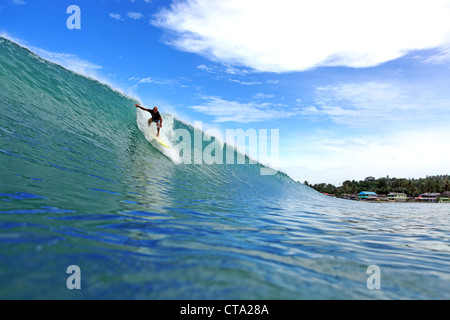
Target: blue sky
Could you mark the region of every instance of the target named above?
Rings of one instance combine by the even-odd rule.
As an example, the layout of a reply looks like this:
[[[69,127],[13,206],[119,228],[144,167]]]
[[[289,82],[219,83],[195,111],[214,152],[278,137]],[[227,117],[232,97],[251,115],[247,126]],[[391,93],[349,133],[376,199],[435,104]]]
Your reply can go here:
[[[296,180],[314,183],[326,182],[338,185],[347,179],[361,180],[368,176],[416,178],[439,174],[449,174],[450,169],[450,4],[448,0],[407,1],[333,0],[302,1],[276,0],[200,0],[194,1],[142,0],[0,0],[0,35],[13,39],[44,57],[82,74],[95,78],[139,99],[146,106],[157,105],[162,112],[170,113],[187,122],[202,121],[204,129],[279,129],[279,168]],[[66,25],[69,5],[77,5],[81,10],[81,30],[69,30]]]

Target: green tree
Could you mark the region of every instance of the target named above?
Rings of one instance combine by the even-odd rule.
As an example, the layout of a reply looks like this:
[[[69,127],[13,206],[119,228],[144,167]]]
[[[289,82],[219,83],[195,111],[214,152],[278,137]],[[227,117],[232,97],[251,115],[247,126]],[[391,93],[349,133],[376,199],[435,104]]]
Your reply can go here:
[[[448,177],[443,181],[442,188],[442,192],[450,191],[450,181]]]
[[[334,194],[341,197],[343,193],[348,194],[357,193],[361,191],[373,191],[379,194],[388,194],[391,192],[402,192],[415,197],[422,193],[429,192],[441,192],[450,191],[450,175],[441,175],[439,176],[428,176],[425,178],[414,179],[396,178],[390,178],[389,176],[372,181],[363,181],[347,180],[343,182],[342,186],[336,187],[331,184],[322,183],[313,185],[309,185],[306,180],[304,184],[309,186],[320,192]]]
[[[343,182],[342,186],[342,190],[344,194],[350,194],[352,193],[352,189],[351,182],[350,180],[347,180]]]
[[[426,178],[425,186],[426,192],[430,192],[429,193],[433,192],[437,192],[437,188],[438,186],[436,180],[429,178],[427,180]]]
[[[419,196],[418,195],[418,189],[412,180],[407,181],[406,190],[408,194],[408,196],[415,197]]]
[[[381,178],[375,181],[376,185],[376,191],[374,191],[378,194],[388,194],[388,180],[385,178]]]

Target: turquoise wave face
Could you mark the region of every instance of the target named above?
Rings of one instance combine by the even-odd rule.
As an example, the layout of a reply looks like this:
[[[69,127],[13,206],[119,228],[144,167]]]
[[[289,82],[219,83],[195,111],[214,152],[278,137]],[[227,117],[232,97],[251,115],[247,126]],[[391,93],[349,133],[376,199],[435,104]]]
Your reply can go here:
[[[293,181],[286,174],[260,175],[260,164],[210,164],[195,164],[195,159],[179,163],[149,142],[143,116],[134,106],[135,101],[94,80],[83,77],[42,59],[11,41],[0,38],[0,298],[25,299],[29,298],[176,299],[354,299],[449,298],[450,239],[449,206],[444,204],[429,205],[393,204],[374,205],[331,199]],[[193,136],[199,132],[191,126],[168,115],[163,115],[168,121],[164,128],[167,139],[174,145],[179,142],[173,133],[183,130]],[[69,290],[66,285],[67,269],[71,265],[79,266],[81,273],[81,290]],[[381,289],[369,290],[367,269],[375,264],[381,269]],[[199,148],[205,149],[210,142],[203,142]],[[231,147],[223,145],[223,155]],[[196,153],[192,143],[191,158]]]

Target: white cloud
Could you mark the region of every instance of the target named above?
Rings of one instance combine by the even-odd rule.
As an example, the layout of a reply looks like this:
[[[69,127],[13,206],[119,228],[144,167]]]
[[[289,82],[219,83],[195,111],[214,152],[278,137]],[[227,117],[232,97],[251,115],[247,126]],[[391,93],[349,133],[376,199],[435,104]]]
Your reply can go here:
[[[197,69],[198,69],[208,72],[213,72],[213,69],[212,68],[207,66],[203,64],[198,66],[197,65]]]
[[[276,97],[272,94],[257,93],[253,98],[254,99],[268,99]]]
[[[120,14],[112,13],[110,13],[109,16],[111,18],[119,21],[123,21],[124,20],[121,16]]]
[[[294,179],[302,182],[306,180],[312,183],[332,183],[336,185],[348,179],[361,180],[370,175],[376,177],[383,177],[388,176],[400,178],[416,178],[441,174],[449,172],[450,142],[442,138],[448,135],[447,127],[429,128],[420,132],[412,130],[390,130],[376,136],[365,136],[341,137],[332,132],[320,135],[296,137],[297,143],[291,145],[297,147],[280,157],[280,167]]]
[[[146,83],[153,83],[154,81],[151,77],[147,77],[147,78],[140,79],[138,82],[139,84]]]
[[[301,71],[321,66],[369,67],[398,58],[413,50],[438,48],[450,42],[450,24],[448,23],[450,14],[450,0],[343,0],[339,1],[331,0],[300,1],[286,0],[271,1],[267,0],[187,0],[174,2],[169,9],[163,9],[152,22],[155,26],[163,28],[176,36],[169,42],[179,49],[204,55],[213,60],[252,68],[259,71],[287,72],[292,71]]]
[[[214,97],[204,97],[205,103],[203,104],[190,107],[190,108],[202,113],[215,117],[214,122],[216,123],[229,122],[246,123],[257,122],[290,117],[296,114],[290,110],[282,109],[278,106],[267,103],[257,103],[252,101],[243,103],[235,101],[230,101],[224,100],[218,97]]]
[[[23,0],[13,0],[13,3],[19,5],[24,5],[27,3]]]
[[[130,18],[135,20],[139,20],[139,19],[143,18],[144,15],[142,13],[138,12],[128,12],[127,15]]]
[[[138,84],[146,84],[144,83],[150,84],[150,83],[163,85],[167,85],[174,84],[175,81],[170,79],[155,79],[151,77],[144,78],[140,79],[135,77],[133,77],[128,80],[134,80],[138,81]]]
[[[241,68],[237,68],[231,65],[224,65],[225,69],[224,70],[225,73],[235,75],[245,75],[249,73],[249,71]]]
[[[415,85],[410,83],[364,82],[362,83],[347,83],[325,86],[316,88],[316,105],[306,105],[300,108],[300,113],[314,121],[321,121],[321,124],[315,124],[315,128],[307,134],[284,137],[281,141],[286,144],[280,148],[285,153],[281,157],[281,168],[297,180],[317,183],[322,182],[338,184],[348,179],[360,180],[370,175],[380,177],[388,175],[392,177],[417,178],[435,174],[442,174],[449,171],[450,143],[447,138],[449,132],[448,125],[450,117],[450,93],[433,91],[433,84],[422,83]],[[322,123],[325,130],[318,130]]]
[[[224,73],[234,75],[245,75],[249,74],[249,71],[245,69],[241,68],[237,68],[233,66],[224,64],[220,65],[212,65],[208,66],[203,64],[198,66],[197,67],[197,68],[206,72],[213,74],[220,74]]]
[[[450,63],[450,45],[447,47],[441,48],[438,53],[422,60],[423,63],[428,64],[445,64]]]
[[[244,81],[236,79],[231,79],[230,77],[229,81],[240,84],[241,85],[249,86],[254,85],[259,85],[263,83],[259,81]]]
[[[445,117],[450,117],[448,106],[450,105],[450,95],[441,95],[429,92],[423,87],[417,90],[390,83],[376,82],[366,82],[364,83],[350,83],[316,88],[316,105],[304,107],[301,112],[303,115],[320,118],[328,118],[339,124],[355,127],[376,127],[380,125],[393,124],[403,122],[431,121]]]

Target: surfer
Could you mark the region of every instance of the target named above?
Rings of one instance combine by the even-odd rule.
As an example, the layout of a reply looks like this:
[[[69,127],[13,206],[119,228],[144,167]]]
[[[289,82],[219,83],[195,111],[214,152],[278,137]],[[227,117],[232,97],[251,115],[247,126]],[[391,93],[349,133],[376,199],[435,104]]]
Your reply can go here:
[[[152,109],[147,109],[136,104],[135,105],[135,106],[141,109],[150,113],[151,114],[151,118],[148,121],[149,126],[151,125],[153,121],[155,121],[157,128],[157,137],[159,137],[160,129],[162,126],[163,119],[158,111],[158,109],[156,106]]]

